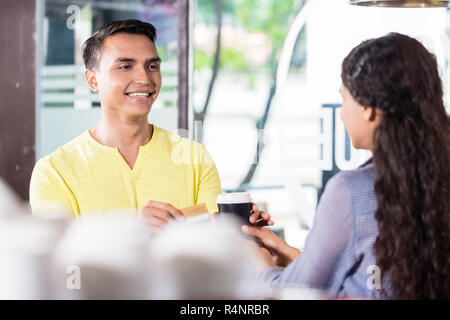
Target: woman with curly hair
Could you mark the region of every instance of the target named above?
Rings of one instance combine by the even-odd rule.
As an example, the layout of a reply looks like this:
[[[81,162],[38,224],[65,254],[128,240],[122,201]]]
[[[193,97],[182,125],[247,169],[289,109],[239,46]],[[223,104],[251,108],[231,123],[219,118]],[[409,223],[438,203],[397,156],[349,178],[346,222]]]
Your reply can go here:
[[[343,101],[340,115],[355,148],[371,150],[373,156],[367,163],[354,170],[340,172],[329,181],[319,203],[313,225],[302,252],[292,247],[265,228],[243,226],[243,231],[258,238],[264,246],[259,249],[265,258],[265,268],[261,274],[261,279],[273,286],[306,286],[323,289],[333,296],[398,299],[450,299],[450,119],[444,108],[442,85],[435,57],[416,39],[397,33],[392,33],[386,36],[364,41],[350,52],[342,63],[342,85],[340,91]]]

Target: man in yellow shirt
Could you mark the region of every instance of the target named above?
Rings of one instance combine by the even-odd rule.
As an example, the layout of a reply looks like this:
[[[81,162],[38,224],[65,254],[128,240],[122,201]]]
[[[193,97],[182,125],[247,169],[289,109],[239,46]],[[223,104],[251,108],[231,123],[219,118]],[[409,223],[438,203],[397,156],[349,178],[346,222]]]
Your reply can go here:
[[[125,20],[107,24],[94,33],[83,45],[83,58],[86,66],[85,77],[92,91],[100,95],[102,113],[101,120],[96,126],[37,162],[32,175],[30,186],[30,203],[34,215],[57,211],[66,213],[74,217],[112,210],[131,209],[142,214],[151,225],[160,226],[170,219],[183,216],[179,209],[201,203],[205,203],[210,214],[217,211],[216,198],[221,191],[220,180],[216,167],[204,146],[148,123],[148,115],[161,87],[160,60],[155,45],[156,30],[151,24],[135,20]]]

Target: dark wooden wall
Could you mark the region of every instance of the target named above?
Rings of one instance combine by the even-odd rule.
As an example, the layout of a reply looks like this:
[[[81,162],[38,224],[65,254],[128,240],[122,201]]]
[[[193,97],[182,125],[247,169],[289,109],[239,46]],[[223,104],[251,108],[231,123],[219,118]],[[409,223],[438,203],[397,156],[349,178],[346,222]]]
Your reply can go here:
[[[190,129],[189,122],[192,119],[189,119],[191,92],[192,53],[191,38],[192,19],[191,13],[193,9],[191,0],[178,0],[178,78],[178,128],[188,130]]]
[[[1,72],[0,79],[0,176],[26,201],[29,197],[29,183],[32,170],[34,166],[36,153],[35,148],[35,130],[36,122],[35,85],[36,29],[35,22],[36,0],[0,0],[0,68]]]

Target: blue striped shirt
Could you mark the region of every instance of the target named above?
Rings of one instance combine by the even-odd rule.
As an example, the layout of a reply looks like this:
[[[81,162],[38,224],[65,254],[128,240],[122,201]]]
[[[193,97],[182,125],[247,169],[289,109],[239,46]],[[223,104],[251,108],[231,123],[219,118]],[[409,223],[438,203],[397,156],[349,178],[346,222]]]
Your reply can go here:
[[[372,249],[378,233],[378,228],[375,216],[377,202],[374,190],[375,170],[373,163],[369,161],[355,170],[340,172],[331,178],[327,184],[316,211],[313,226],[308,235],[303,252],[284,269],[278,267],[268,268],[261,273],[260,278],[263,282],[275,287],[295,287],[302,286],[325,290],[330,296],[337,297],[366,298],[380,298],[380,286],[376,286],[375,280],[377,276],[375,255]],[[385,283],[378,282],[382,287]]]

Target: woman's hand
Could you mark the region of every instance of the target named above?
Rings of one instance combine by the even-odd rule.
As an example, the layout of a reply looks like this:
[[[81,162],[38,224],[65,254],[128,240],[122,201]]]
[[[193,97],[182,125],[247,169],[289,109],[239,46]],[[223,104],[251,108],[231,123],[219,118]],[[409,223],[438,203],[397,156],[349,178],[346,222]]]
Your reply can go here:
[[[249,218],[249,222],[254,226],[260,227],[273,225],[275,223],[269,218],[271,218],[269,214],[263,211],[260,211],[254,203],[252,203],[252,213]]]
[[[260,242],[264,249],[270,253],[273,262],[271,266],[269,262],[267,254],[264,250],[260,250],[260,254],[261,253],[268,267],[275,265],[285,267],[293,261],[301,252],[297,249],[288,245],[285,241],[277,236],[270,230],[266,228],[250,226],[242,226],[242,231],[247,234],[256,237]]]
[[[260,257],[259,263],[256,267],[258,273],[268,268],[276,266],[276,262],[274,258],[269,251],[269,250],[264,247],[259,245],[253,240],[247,240],[249,246],[258,256],[259,259]]]

